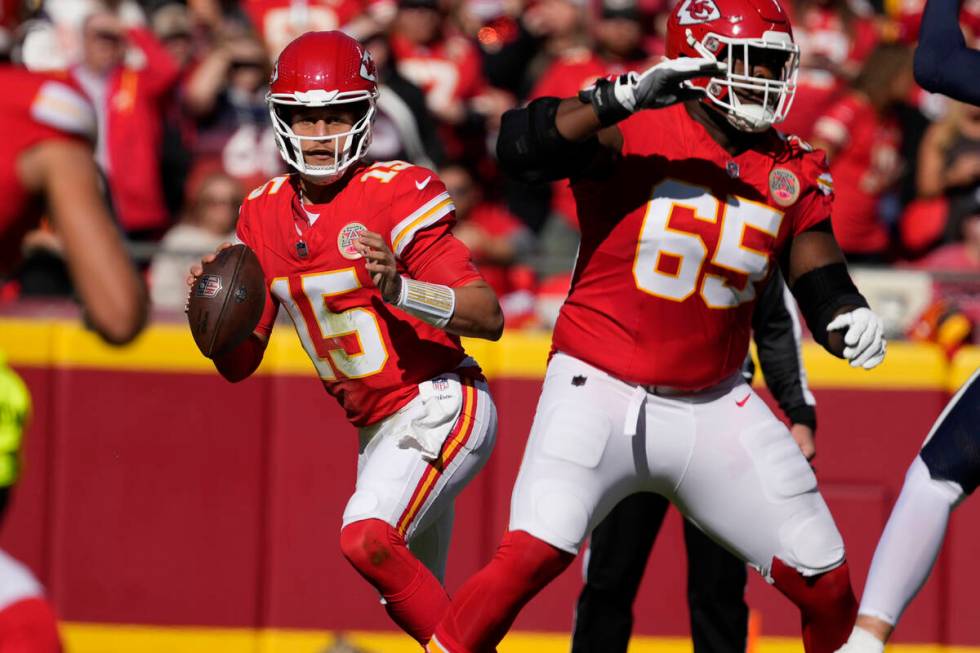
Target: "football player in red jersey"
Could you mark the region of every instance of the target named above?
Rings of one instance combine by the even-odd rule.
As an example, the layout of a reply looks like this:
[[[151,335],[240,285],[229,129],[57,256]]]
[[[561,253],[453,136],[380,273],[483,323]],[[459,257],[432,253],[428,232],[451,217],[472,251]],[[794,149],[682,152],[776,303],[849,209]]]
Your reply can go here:
[[[361,44],[340,32],[310,32],[293,41],[282,52],[274,69],[268,100],[281,154],[296,173],[272,179],[249,195],[241,209],[237,235],[260,259],[270,289],[264,315],[253,336],[237,349],[214,360],[218,371],[232,382],[244,378],[258,367],[280,305],[285,307],[328,393],[335,396],[360,434],[357,486],[345,509],[340,540],[343,553],[360,574],[378,590],[393,621],[424,645],[449,604],[442,582],[452,523],[454,498],[487,459],[495,440],[496,412],[481,370],[460,346],[459,335],[497,340],[502,332],[503,317],[495,295],[470,262],[469,250],[451,235],[455,206],[434,172],[402,162],[365,164],[377,94],[374,64]],[[202,270],[194,267],[189,285]]]
[[[777,0],[681,0],[668,18],[667,60],[642,72],[600,81],[576,98],[542,98],[504,116],[497,148],[503,169],[527,181],[571,177],[580,217],[582,240],[571,288],[555,327],[552,355],[512,499],[509,529],[493,560],[460,588],[428,647],[430,651],[492,652],[526,602],[569,565],[591,528],[621,499],[640,490],[664,494],[696,525],[756,569],[800,608],[805,651],[829,653],[844,642],[857,612],[842,541],[811,470],[789,432],[737,373],[747,348],[755,296],[777,263],[783,270],[816,340],[855,367],[873,368],[884,359],[881,323],[853,284],[830,228],[832,189],[823,155],[770,127],[784,117],[792,100],[798,54],[789,22]]]
[[[24,234],[37,227],[43,214],[47,215],[64,245],[64,255],[75,286],[91,324],[106,341],[120,345],[133,339],[144,324],[147,297],[104,201],[93,153],[96,121],[94,111],[82,92],[62,78],[30,72],[0,59],[0,82],[5,90],[0,99],[0,122],[4,127],[4,137],[0,141],[0,269],[0,277],[10,273],[19,260]],[[18,2],[8,1],[0,12],[0,21],[11,34]]]

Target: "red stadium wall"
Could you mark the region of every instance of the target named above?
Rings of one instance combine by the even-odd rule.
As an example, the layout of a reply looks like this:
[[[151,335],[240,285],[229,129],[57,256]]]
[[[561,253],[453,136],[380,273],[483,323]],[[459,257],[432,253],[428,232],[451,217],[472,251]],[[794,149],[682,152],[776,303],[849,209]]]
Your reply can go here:
[[[0,542],[34,569],[48,586],[61,615],[70,621],[167,625],[345,630],[391,630],[374,594],[344,562],[336,544],[341,515],[355,477],[356,438],[336,404],[323,394],[293,336],[280,328],[259,376],[233,386],[211,372],[180,325],[155,327],[127,350],[109,350],[69,323],[0,320],[0,347],[30,385],[36,410],[26,445],[24,475]],[[880,372],[857,372],[810,346],[806,353],[819,414],[817,474],[846,541],[857,586],[862,587],[874,547],[908,465],[951,390],[980,362],[980,354],[969,350],[950,366],[935,349],[896,344]],[[448,582],[451,590],[490,556],[507,522],[509,496],[540,387],[547,338],[509,334],[500,344],[474,343],[471,348],[491,377],[501,428],[493,459],[459,501]],[[980,502],[968,501],[955,513],[940,564],[898,629],[897,640],[980,645],[974,588],[980,584]],[[636,611],[639,634],[686,635],[684,551],[676,514],[668,522],[652,556]],[[515,626],[522,630],[568,632],[582,572],[577,564],[527,608]],[[748,597],[766,635],[798,634],[796,610],[774,590],[753,577]]]

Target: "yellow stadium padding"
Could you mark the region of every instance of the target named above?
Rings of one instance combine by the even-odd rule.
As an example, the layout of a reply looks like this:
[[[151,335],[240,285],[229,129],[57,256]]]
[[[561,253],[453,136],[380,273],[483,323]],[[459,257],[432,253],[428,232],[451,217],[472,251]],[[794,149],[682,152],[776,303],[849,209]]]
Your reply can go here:
[[[129,346],[118,348],[106,345],[93,333],[74,321],[13,318],[0,319],[0,349],[6,353],[11,364],[17,366],[41,366],[177,373],[214,373],[212,365],[197,349],[185,324],[153,324]],[[964,348],[950,365],[939,346],[892,341],[884,363],[874,370],[853,369],[845,362],[830,355],[812,341],[803,346],[803,356],[811,386],[817,388],[846,388],[934,390],[955,389],[980,363],[980,347]],[[489,376],[500,378],[539,379],[543,377],[550,345],[549,333],[512,331],[506,333],[500,342],[465,339],[466,350],[478,361]],[[311,375],[314,370],[297,337],[287,325],[279,325],[274,333],[259,374]]]
[[[323,653],[336,643],[340,638],[370,653],[419,653],[420,647],[406,635],[392,632],[347,632],[342,634],[320,631],[272,629],[267,630],[142,626],[69,622],[62,624],[62,635],[68,651],[72,653],[225,653]],[[500,653],[568,653],[570,636],[564,634],[515,632],[508,635],[498,648]],[[630,644],[629,653],[690,653],[692,645],[688,638],[634,637]],[[893,644],[888,647],[889,653],[980,653],[980,647],[947,647],[936,644]],[[754,653],[803,653],[802,643],[797,638],[761,637]]]
[[[959,388],[980,366],[980,347],[967,347],[959,350],[953,359],[948,377],[948,389],[950,393],[955,393]]]

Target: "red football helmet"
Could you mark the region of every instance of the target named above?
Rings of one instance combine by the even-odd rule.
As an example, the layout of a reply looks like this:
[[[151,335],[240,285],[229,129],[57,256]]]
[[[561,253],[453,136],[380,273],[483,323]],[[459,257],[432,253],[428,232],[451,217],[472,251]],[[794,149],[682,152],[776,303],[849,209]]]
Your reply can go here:
[[[329,183],[337,179],[351,165],[365,156],[371,140],[371,126],[375,116],[376,99],[378,95],[376,69],[368,51],[354,39],[339,31],[308,32],[295,39],[280,54],[272,71],[270,89],[267,98],[280,154],[288,164],[320,183]],[[300,136],[295,134],[283,109],[290,106],[321,107],[350,104],[363,102],[365,110],[349,131],[328,136]],[[331,166],[311,166],[304,161],[301,145],[305,141],[334,142],[334,160]]]
[[[702,90],[707,101],[719,108],[736,128],[752,132],[762,131],[786,118],[795,93],[800,50],[794,41],[789,19],[778,0],[680,0],[668,18],[666,52],[668,57],[703,57],[726,62],[729,67],[724,75],[696,79],[686,82],[690,87]],[[777,76],[773,79],[752,74],[761,61]]]

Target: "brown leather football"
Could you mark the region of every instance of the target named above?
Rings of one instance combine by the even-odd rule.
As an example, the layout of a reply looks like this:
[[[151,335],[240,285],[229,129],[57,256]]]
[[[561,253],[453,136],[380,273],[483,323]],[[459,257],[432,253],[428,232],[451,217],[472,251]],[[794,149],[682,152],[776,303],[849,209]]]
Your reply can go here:
[[[187,313],[190,326],[195,342],[205,356],[211,358],[231,350],[245,340],[258,324],[264,309],[266,296],[264,275],[260,264],[253,251],[242,243],[227,248],[218,253],[215,260],[203,266],[203,271],[191,289]]]

